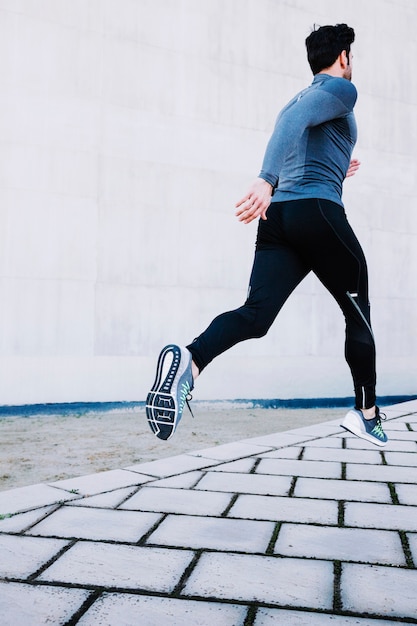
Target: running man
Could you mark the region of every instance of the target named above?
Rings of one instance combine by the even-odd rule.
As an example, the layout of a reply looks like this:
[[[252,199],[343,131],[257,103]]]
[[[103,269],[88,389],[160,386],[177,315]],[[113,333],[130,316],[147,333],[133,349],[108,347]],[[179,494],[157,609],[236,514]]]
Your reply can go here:
[[[236,204],[238,221],[247,224],[259,218],[255,255],[247,300],[240,308],[222,314],[215,318],[204,332],[186,347],[168,345],[160,352],[155,382],[147,398],[146,412],[149,425],[155,435],[164,440],[170,438],[175,431],[196,378],[213,359],[239,342],[265,335],[288,297],[309,272],[313,271],[339,304],[346,321],[345,357],[352,374],[355,397],[355,408],[349,411],[343,421],[343,427],[354,434],[379,446],[386,446],[387,437],[381,426],[381,415],[376,403],[375,343],[371,327],[366,260],[360,245],[347,220],[342,201],[342,187],[345,177],[355,174],[360,162],[350,159],[358,135],[353,110],[358,94],[352,82],[352,59],[351,46],[355,37],[353,29],[344,24],[333,26],[323,26],[312,32],[306,39],[308,61],[314,76],[313,82],[290,101],[280,113],[266,149],[261,171],[245,196]]]

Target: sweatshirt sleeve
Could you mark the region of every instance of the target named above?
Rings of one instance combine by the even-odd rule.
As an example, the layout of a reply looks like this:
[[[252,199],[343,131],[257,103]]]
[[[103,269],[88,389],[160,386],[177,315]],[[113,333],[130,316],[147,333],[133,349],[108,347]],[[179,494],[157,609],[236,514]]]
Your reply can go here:
[[[292,152],[306,129],[346,115],[352,111],[356,101],[357,95],[356,89],[350,81],[342,78],[335,78],[326,82],[319,88],[308,88],[286,106],[279,115],[272,135],[268,143],[259,177],[264,179],[273,186],[277,184],[281,168],[287,155]]]

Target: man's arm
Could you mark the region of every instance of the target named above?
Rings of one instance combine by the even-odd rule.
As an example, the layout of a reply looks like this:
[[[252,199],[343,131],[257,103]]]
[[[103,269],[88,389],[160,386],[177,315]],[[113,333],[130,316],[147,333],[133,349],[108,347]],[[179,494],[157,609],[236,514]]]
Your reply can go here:
[[[345,115],[353,110],[357,95],[356,88],[348,81],[342,78],[326,82],[323,88],[313,88],[304,92],[295,100],[289,103],[280,114],[276,123],[274,131],[267,146],[261,171],[258,177],[252,184],[246,195],[236,203],[236,215],[240,221],[246,224],[259,217],[266,220],[266,212],[270,203],[273,190],[278,182],[280,169],[286,157],[295,147],[306,129]],[[347,172],[347,177],[354,175],[359,166],[353,165],[353,160]]]
[[[281,113],[278,118],[272,135],[266,149],[261,171],[259,176],[275,187],[278,181],[281,168],[287,155],[293,151],[306,129],[343,116],[352,111],[356,100],[356,89],[348,80],[341,78],[329,81],[321,88],[312,88],[302,93],[297,100],[290,103]]]

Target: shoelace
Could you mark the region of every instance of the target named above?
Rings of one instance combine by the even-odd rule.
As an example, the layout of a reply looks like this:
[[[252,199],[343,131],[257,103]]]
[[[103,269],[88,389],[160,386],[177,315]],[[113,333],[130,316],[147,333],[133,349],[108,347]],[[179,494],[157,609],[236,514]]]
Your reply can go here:
[[[192,399],[192,395],[189,393],[188,393],[185,399],[185,401],[193,419],[195,417],[191,408],[190,402]]]
[[[383,437],[385,434],[382,427],[381,420],[385,421],[387,418],[386,414],[382,413],[379,412],[379,409],[376,418],[376,422],[374,427],[371,432],[375,432],[376,436]]]
[[[190,392],[190,386],[188,382],[184,382],[181,389],[180,402],[180,410],[182,410],[184,406],[185,403],[194,419],[194,415],[190,405],[190,401],[192,400],[192,396]]]
[[[378,436],[381,437],[385,436],[383,435],[385,434],[381,425],[381,420],[380,422],[379,418],[371,432],[374,433]]]

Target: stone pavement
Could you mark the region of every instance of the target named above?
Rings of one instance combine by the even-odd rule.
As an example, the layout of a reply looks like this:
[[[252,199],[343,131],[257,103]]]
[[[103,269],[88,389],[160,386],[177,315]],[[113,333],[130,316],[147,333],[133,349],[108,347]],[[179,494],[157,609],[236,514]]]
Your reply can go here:
[[[326,626],[417,624],[417,400],[385,408],[388,419],[384,426],[390,440],[384,450],[347,434],[336,421],[232,443],[122,469],[51,483],[24,487],[0,493],[0,620],[1,626],[35,626],[49,624],[169,626],[268,626],[272,624]]]

